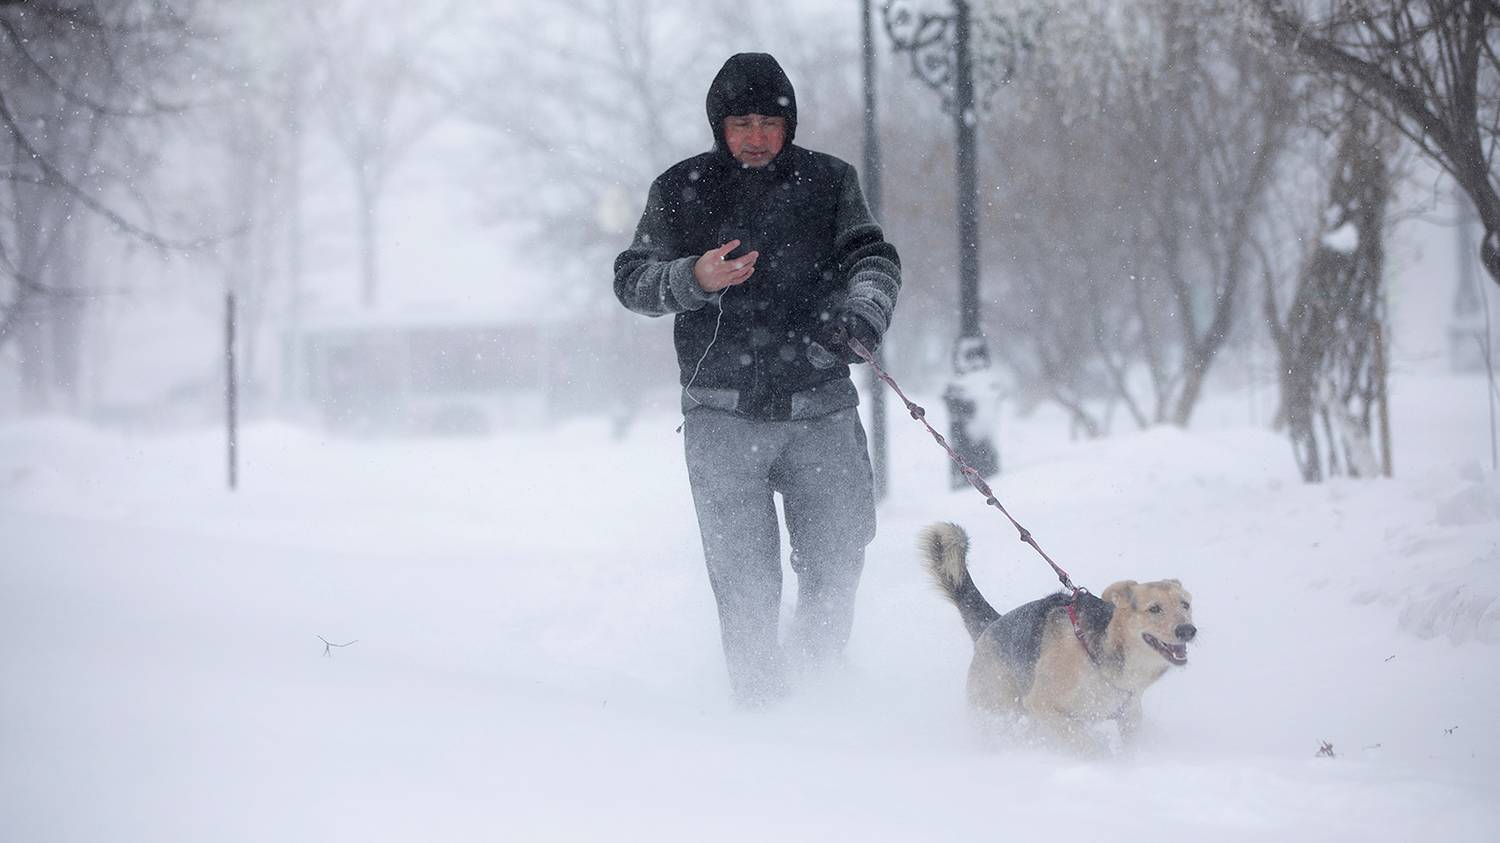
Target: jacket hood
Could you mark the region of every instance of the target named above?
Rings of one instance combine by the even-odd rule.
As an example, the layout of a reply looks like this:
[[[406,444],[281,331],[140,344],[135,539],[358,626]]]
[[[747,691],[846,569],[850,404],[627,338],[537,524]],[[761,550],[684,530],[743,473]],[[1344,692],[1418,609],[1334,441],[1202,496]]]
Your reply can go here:
[[[711,84],[706,99],[706,111],[717,149],[727,152],[722,123],[727,116],[753,114],[786,117],[787,125],[785,142],[789,147],[795,136],[797,113],[794,88],[782,68],[771,55],[763,53],[741,53],[729,57]]]

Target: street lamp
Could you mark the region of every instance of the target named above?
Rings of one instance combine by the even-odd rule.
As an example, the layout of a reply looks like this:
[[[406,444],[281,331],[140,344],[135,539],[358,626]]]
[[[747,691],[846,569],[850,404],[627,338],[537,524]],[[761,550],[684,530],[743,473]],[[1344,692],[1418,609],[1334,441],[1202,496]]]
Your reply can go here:
[[[876,77],[872,6],[872,0],[861,0],[861,59],[863,82],[863,171],[865,183],[865,194],[871,214],[877,223],[883,221],[882,200],[881,154],[876,122]],[[873,366],[867,374],[870,403],[870,451],[875,499],[879,502],[884,500],[889,491],[886,397],[883,386]],[[875,354],[877,362],[883,362],[883,352],[877,347]]]
[[[976,17],[968,0],[951,0],[951,13],[942,14],[926,10],[918,0],[887,0],[882,7],[883,25],[896,51],[909,55],[914,75],[942,96],[943,109],[953,114],[957,139],[957,215],[959,242],[960,328],[953,354],[954,379],[944,393],[950,410],[951,439],[959,453],[984,476],[992,476],[1000,469],[988,426],[971,423],[984,414],[985,395],[974,395],[971,385],[977,376],[988,377],[991,357],[981,329],[979,294],[979,233],[977,203],[975,131],[979,108],[987,108],[991,96],[1014,77],[1022,56],[1032,47],[1042,21],[1041,12],[1027,8],[1010,15],[1002,14],[988,2]],[[961,475],[954,475],[955,487],[965,485]]]

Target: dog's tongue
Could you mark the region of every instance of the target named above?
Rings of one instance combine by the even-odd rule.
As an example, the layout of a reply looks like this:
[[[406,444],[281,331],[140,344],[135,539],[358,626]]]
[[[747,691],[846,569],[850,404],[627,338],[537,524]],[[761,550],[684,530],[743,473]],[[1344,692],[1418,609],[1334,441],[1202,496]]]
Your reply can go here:
[[[1165,644],[1163,645],[1172,661],[1177,664],[1185,664],[1187,661],[1187,648],[1185,644]]]

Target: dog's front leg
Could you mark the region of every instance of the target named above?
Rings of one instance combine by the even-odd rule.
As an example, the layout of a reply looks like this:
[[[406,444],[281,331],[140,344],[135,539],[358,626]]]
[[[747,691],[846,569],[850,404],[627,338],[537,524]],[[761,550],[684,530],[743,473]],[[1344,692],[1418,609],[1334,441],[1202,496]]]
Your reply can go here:
[[[1043,731],[1046,737],[1058,745],[1075,754],[1085,758],[1100,758],[1109,756],[1108,747],[1094,734],[1088,728],[1087,723],[1071,716],[1063,710],[1051,707],[1028,707],[1032,722]]]
[[[1131,747],[1139,732],[1143,719],[1143,711],[1139,696],[1133,696],[1123,706],[1117,719],[1122,745],[1127,749]]]

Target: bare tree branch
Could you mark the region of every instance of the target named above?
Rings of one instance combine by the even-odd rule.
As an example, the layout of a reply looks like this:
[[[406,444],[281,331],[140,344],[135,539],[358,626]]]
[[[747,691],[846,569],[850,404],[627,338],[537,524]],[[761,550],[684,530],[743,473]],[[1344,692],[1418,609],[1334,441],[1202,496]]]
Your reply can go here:
[[[1500,83],[1500,67],[1493,42],[1500,25],[1494,0],[1350,0],[1340,6],[1359,13],[1344,18],[1331,11],[1317,17],[1295,8],[1291,0],[1257,0],[1256,6],[1276,42],[1300,54],[1400,128],[1431,159],[1452,176],[1473,201],[1486,234],[1480,242],[1480,260],[1495,283],[1500,284],[1500,196],[1495,165],[1500,110],[1494,90]]]
[[[19,148],[30,156],[33,162],[44,175],[43,184],[63,189],[85,207],[107,220],[119,229],[159,249],[168,250],[188,251],[202,248],[228,235],[221,235],[182,240],[161,235],[132,222],[97,199],[62,173],[30,142],[17,122],[6,101],[4,90],[0,88],[0,123],[6,127]]]

